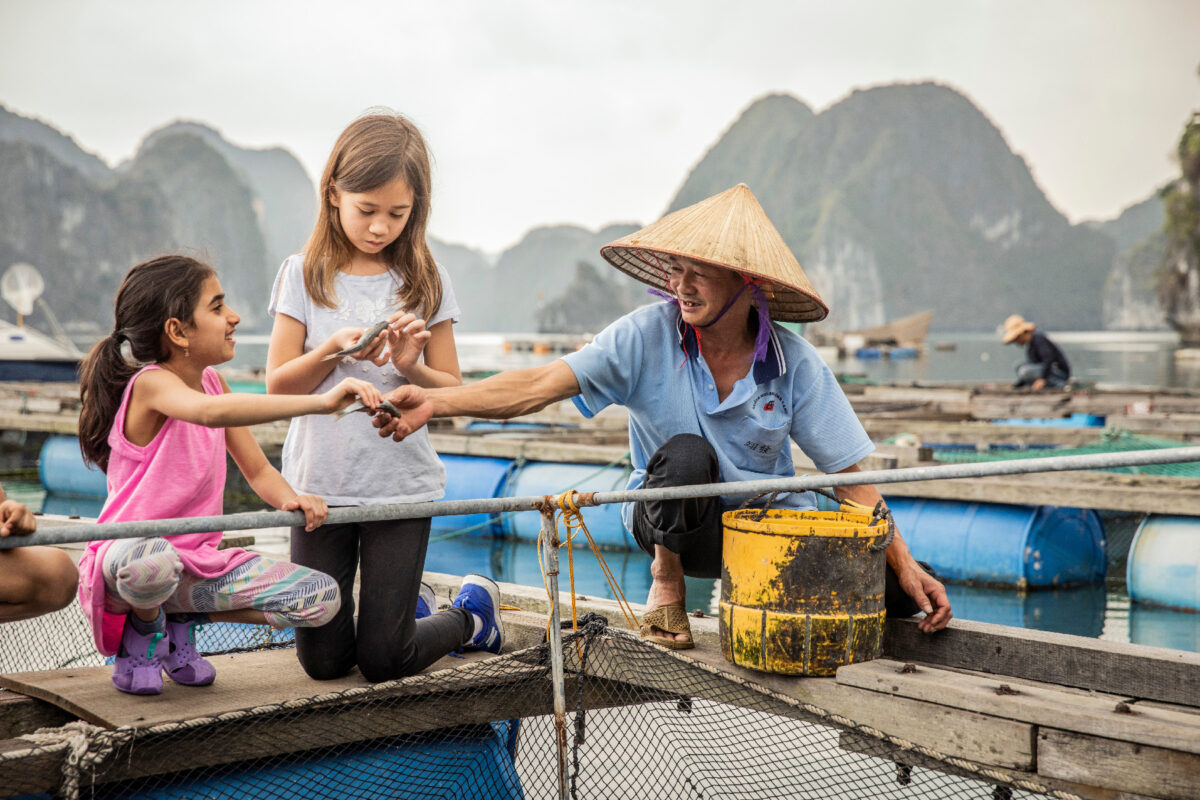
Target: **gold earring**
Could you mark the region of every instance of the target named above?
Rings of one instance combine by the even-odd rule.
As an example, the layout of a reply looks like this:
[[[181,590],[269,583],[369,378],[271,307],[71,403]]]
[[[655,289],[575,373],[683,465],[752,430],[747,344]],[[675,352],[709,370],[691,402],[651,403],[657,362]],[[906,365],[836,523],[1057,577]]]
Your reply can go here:
[[[189,348],[185,347],[185,357],[190,357],[190,352]]]

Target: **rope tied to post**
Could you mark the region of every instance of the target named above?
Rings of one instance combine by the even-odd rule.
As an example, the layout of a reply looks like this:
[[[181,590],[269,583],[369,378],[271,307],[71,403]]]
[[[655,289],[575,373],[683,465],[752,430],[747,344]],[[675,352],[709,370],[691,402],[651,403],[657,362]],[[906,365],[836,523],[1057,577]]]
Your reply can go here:
[[[558,546],[567,548],[571,598],[572,629],[575,633],[579,629],[576,602],[575,580],[572,543],[577,535],[582,531],[609,585],[627,623],[631,630],[638,630],[638,623],[635,613],[587,527],[581,511],[576,502],[577,490],[568,489],[556,497],[553,502],[557,507],[554,517],[556,533],[559,519],[563,522],[566,528],[566,535],[560,539]],[[539,566],[542,571],[543,582],[549,596],[550,590],[546,582],[545,567],[539,557]],[[540,541],[545,534],[544,530],[539,536]],[[550,597],[552,603],[557,599]]]

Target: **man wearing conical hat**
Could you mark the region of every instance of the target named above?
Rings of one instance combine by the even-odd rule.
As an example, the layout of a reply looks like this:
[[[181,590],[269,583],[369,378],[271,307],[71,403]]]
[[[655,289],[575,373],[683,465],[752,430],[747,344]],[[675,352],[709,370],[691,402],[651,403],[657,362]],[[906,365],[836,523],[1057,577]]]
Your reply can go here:
[[[629,489],[794,477],[791,440],[825,473],[859,471],[858,462],[875,449],[830,370],[805,340],[773,322],[822,320],[829,311],[746,185],[740,185],[662,219],[601,249],[602,256],[612,265],[654,288],[666,301],[638,309],[611,324],[586,346],[544,367],[508,371],[467,386],[426,390],[434,416],[516,417],[570,397],[587,418],[614,404],[628,408],[632,472]],[[722,512],[743,503],[745,496],[724,497],[625,504],[623,523],[652,559],[652,578],[642,630],[643,637],[676,650],[693,646],[685,609],[685,576],[721,577]],[[943,586],[915,562],[899,534],[888,548],[888,614],[908,616],[925,611],[920,628],[928,633],[946,626],[952,613]],[[838,487],[837,495],[873,507],[882,499],[873,485]],[[816,506],[812,493],[781,494],[772,507],[810,509]],[[396,424],[384,415],[375,420],[382,436],[394,432]]]
[[[1013,383],[1014,388],[1029,388],[1036,391],[1046,388],[1062,388],[1069,382],[1071,373],[1069,363],[1059,347],[1037,328],[1035,323],[1025,320],[1021,315],[1013,314],[1005,320],[1003,328],[1003,344],[1018,344],[1026,347],[1025,362],[1016,366],[1017,380]]]

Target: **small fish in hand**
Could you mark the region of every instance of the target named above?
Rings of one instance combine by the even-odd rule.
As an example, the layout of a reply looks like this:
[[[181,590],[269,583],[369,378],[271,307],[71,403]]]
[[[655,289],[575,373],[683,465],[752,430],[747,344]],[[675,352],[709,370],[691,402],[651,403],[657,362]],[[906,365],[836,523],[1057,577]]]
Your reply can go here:
[[[336,417],[340,419],[351,413],[372,410],[360,401],[356,401],[340,411],[336,413]],[[385,399],[380,402],[378,409],[385,412],[394,417],[398,418],[402,418],[402,413],[399,408],[389,401]]]
[[[389,324],[389,321],[385,319],[377,323],[365,331],[354,345],[329,355],[325,356],[322,360],[328,360],[355,354],[367,348]]]

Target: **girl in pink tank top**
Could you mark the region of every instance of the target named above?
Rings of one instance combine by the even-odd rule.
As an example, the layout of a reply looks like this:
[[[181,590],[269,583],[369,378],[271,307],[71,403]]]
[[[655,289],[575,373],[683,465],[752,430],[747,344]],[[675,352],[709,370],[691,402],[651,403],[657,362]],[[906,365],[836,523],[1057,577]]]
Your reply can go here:
[[[358,398],[374,409],[381,393],[368,382],[348,378],[323,394],[293,396],[234,394],[213,367],[233,358],[238,317],[225,303],[220,284],[213,269],[185,256],[161,256],[131,268],[116,297],[114,332],[94,347],[81,366],[80,444],[86,461],[98,465],[107,475],[108,497],[100,516],[101,522],[221,515],[227,450],[256,493],[274,508],[303,511],[307,529],[318,527],[326,519],[327,505],[319,496],[297,494],[271,465],[246,426],[301,415],[335,412]],[[214,681],[214,667],[194,650],[194,627],[208,621],[267,623],[277,627],[322,625],[341,606],[337,584],[325,574],[235,548],[220,550],[220,531],[144,539],[124,539],[90,543],[79,565],[79,596],[100,651],[115,658],[113,681],[118,690],[135,694],[159,694],[164,670],[177,683],[203,686]]]

